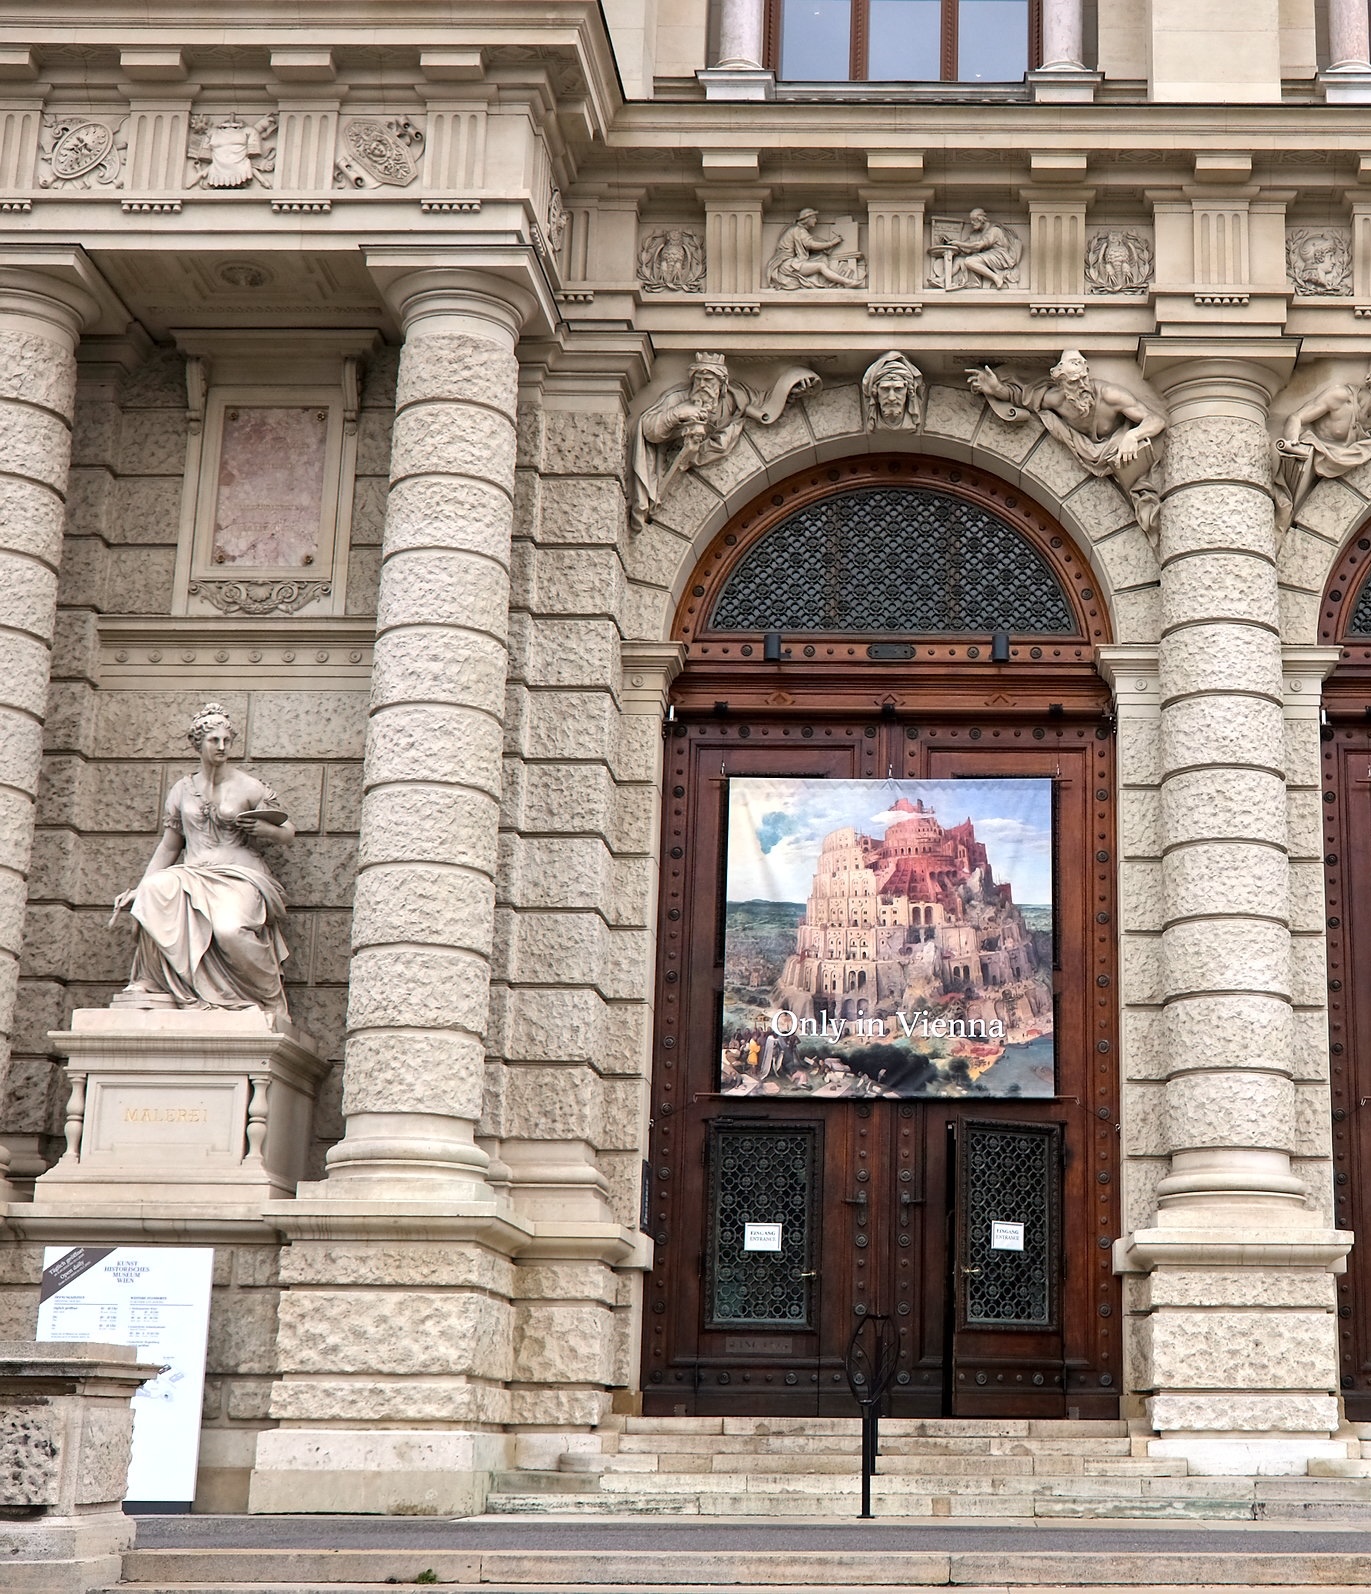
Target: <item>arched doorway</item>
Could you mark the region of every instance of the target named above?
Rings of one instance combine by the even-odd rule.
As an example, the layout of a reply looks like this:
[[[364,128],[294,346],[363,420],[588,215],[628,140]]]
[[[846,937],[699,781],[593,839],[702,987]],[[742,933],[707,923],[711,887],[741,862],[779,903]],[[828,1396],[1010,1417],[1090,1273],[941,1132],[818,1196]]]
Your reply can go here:
[[[688,649],[668,718],[651,1159],[644,1208],[657,1249],[647,1297],[643,1389],[648,1414],[844,1414],[854,1410],[842,1364],[855,1325],[873,1314],[891,1319],[900,1356],[889,1409],[898,1415],[1116,1416],[1121,1330],[1110,1247],[1118,1232],[1113,753],[1108,692],[1092,662],[1109,629],[1089,568],[1060,526],[1009,483],[945,460],[899,455],[830,463],[781,481],[726,525],[702,557],[677,609],[675,633]],[[1017,820],[994,804],[1016,793],[1041,804],[1042,902],[1017,903],[993,869]],[[757,853],[785,851],[799,872],[757,896]],[[808,802],[807,840],[787,822]]]
[[[1328,973],[1329,1064],[1334,1178],[1333,1219],[1337,1228],[1354,1231],[1360,1240],[1371,1225],[1371,1013],[1371,795],[1371,535],[1355,538],[1343,552],[1326,589],[1320,613],[1319,642],[1341,646],[1341,658],[1325,685],[1323,737],[1323,825]],[[1341,1381],[1347,1416],[1353,1421],[1371,1421],[1371,1260],[1360,1243],[1353,1247],[1337,1286]]]

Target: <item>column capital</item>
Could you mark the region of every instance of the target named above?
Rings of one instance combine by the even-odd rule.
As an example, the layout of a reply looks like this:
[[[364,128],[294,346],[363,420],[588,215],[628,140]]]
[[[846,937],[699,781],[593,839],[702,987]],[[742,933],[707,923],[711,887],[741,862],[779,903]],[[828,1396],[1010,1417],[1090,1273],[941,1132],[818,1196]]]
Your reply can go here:
[[[0,250],[0,322],[40,322],[73,349],[83,332],[97,326],[113,298],[80,247],[28,247],[13,245]],[[129,317],[125,313],[116,330],[122,331]]]
[[[1238,416],[1265,425],[1270,401],[1289,382],[1299,351],[1298,338],[1205,337],[1154,337],[1142,338],[1140,352],[1143,374],[1169,401],[1172,425],[1206,416],[1221,415]]]
[[[513,344],[525,329],[544,336],[558,324],[558,312],[550,287],[528,250],[376,248],[365,250],[364,261],[406,336],[425,319],[462,320],[487,323],[487,337],[498,331]]]

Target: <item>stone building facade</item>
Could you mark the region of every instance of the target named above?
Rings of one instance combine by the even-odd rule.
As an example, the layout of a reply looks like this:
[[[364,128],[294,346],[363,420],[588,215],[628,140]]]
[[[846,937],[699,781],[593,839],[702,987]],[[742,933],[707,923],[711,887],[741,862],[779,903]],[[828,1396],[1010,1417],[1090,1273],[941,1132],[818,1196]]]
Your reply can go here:
[[[672,1004],[710,959],[673,882],[702,840],[679,763],[702,736],[729,736],[723,776],[806,724],[815,761],[842,742],[849,773],[885,776],[872,749],[955,735],[1051,749],[1083,804],[1071,842],[1081,956],[1058,971],[1057,1000],[1079,1018],[1081,1200],[1071,1279],[1087,1280],[1059,1414],[1124,1412],[1158,1454],[1213,1472],[1292,1471],[1346,1452],[1347,1421],[1371,1417],[1371,1295],[1353,1245],[1371,1214],[1371,1172],[1358,1139],[1367,952],[1356,945],[1371,611],[1358,619],[1371,509],[1371,164],[1366,0],[1266,0],[1203,11],[1175,0],[1034,0],[1011,81],[947,62],[915,81],[875,82],[856,42],[852,80],[795,81],[801,10],[760,0],[476,0],[437,11],[347,0],[318,12],[180,7],[132,24],[76,0],[62,14],[19,0],[0,26],[0,1119],[9,1201],[0,1265],[0,1339],[32,1334],[44,1244],[212,1243],[217,1261],[199,1498],[204,1509],[472,1510],[494,1470],[551,1465],[642,1404],[683,1412],[716,1373],[652,1358],[653,1327],[677,1322],[687,1257],[657,1203],[673,1179],[671,1069],[694,1042]],[[287,993],[303,1059],[271,1064],[220,1037],[216,1066],[240,1082],[235,1169],[301,1098],[272,1178],[235,1170],[237,1196],[98,1176],[83,1099],[87,1025],[125,982],[132,943],[108,904],[146,865],[170,784],[190,767],[184,728],[206,698],[230,709],[249,765],[279,794],[300,836],[271,860],[291,902]],[[777,516],[880,480],[981,509],[1048,571],[1067,618],[1035,621],[1022,558],[989,557],[980,577],[1006,604],[919,618],[765,610],[779,577],[729,626],[710,604]],[[800,531],[781,564],[801,572],[836,556]],[[276,530],[234,538],[233,500]],[[694,935],[696,975],[672,961]]]

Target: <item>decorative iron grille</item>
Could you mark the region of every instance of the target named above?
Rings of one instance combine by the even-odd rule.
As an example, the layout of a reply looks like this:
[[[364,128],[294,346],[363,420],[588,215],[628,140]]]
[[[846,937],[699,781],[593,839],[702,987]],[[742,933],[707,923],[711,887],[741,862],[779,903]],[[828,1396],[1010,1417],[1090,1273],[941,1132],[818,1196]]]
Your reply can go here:
[[[709,1146],[710,1216],[707,1291],[709,1318],[714,1324],[810,1327],[812,1239],[816,1198],[816,1127],[714,1126]],[[780,1251],[745,1251],[745,1229],[747,1224],[778,1224],[781,1230]]]
[[[1348,635],[1363,636],[1371,636],[1371,575],[1369,573],[1360,590],[1347,632]]]
[[[946,493],[922,487],[885,486],[857,489],[818,501],[785,518],[740,560],[715,604],[711,625],[718,630],[809,632],[987,633],[1002,629],[1013,633],[1078,634],[1077,622],[1056,574],[1027,537],[986,509]]]
[[[1056,1325],[1060,1190],[1060,1128],[1055,1125],[1011,1125],[969,1120],[961,1126],[959,1197],[960,1261],[963,1283],[962,1318],[963,1326],[1052,1327]],[[1022,1250],[994,1246],[997,1225],[1004,1240],[1003,1225],[1022,1226]]]

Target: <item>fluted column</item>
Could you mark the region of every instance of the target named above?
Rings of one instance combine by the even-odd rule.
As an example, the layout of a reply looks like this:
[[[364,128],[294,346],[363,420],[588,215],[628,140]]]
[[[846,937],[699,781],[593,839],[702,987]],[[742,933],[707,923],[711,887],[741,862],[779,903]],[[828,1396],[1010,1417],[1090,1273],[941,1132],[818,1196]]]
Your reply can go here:
[[[95,314],[95,301],[74,283],[28,270],[0,266],[0,1095],[2,1099],[13,1027],[56,608],[76,381],[75,348],[82,326]],[[7,1196],[8,1151],[0,1144],[0,1198]]]
[[[1157,1189],[1155,1218],[1122,1242],[1124,1265],[1149,1275],[1134,1296],[1149,1413],[1160,1434],[1152,1453],[1186,1458],[1194,1472],[1303,1471],[1311,1457],[1331,1454],[1337,1368],[1331,1275],[1351,1239],[1332,1230],[1292,1160],[1300,1150],[1292,1002],[1318,999],[1299,985],[1292,959],[1290,838],[1285,711],[1266,406],[1288,376],[1294,351],[1281,343],[1226,352],[1217,339],[1185,349],[1158,339],[1145,368],[1170,405],[1161,521],[1160,780],[1162,883],[1160,998],[1164,1009],[1158,1072],[1164,1084],[1162,1143],[1170,1164]]]
[[[517,382],[515,344],[532,302],[526,291],[496,277],[459,269],[422,269],[397,279],[387,292],[404,328],[383,553],[354,915],[344,1087],[345,1137],[328,1155],[328,1191],[335,1195],[490,1201],[486,1157],[473,1140],[482,1100],[501,778]]]

